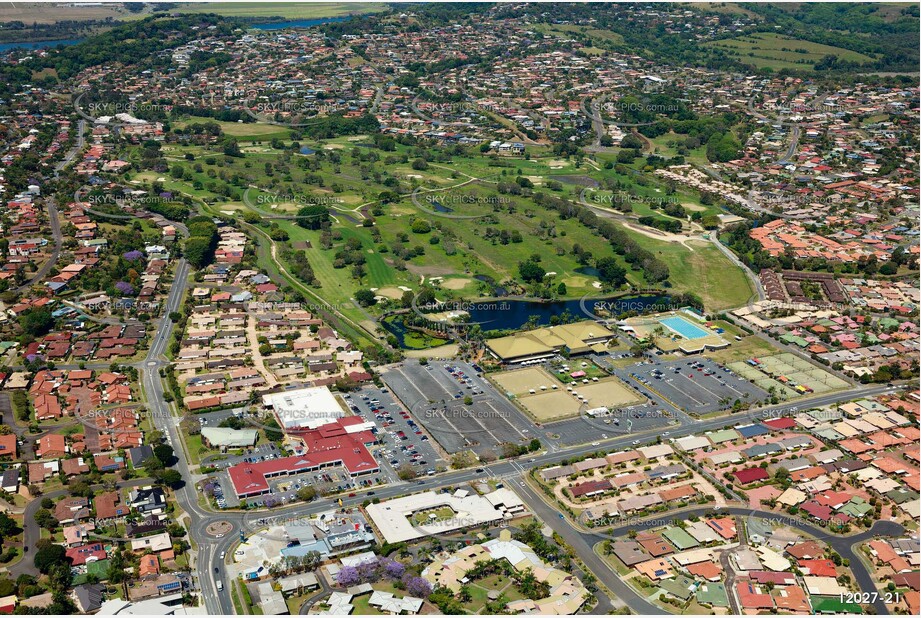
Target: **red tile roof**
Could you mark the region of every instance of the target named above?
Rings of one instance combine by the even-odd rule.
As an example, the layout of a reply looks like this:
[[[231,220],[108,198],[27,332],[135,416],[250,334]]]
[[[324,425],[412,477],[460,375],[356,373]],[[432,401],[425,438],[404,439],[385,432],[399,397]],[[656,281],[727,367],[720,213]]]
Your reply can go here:
[[[769,476],[766,470],[760,467],[756,467],[734,472],[733,474],[737,479],[743,485],[762,480],[767,480]]]

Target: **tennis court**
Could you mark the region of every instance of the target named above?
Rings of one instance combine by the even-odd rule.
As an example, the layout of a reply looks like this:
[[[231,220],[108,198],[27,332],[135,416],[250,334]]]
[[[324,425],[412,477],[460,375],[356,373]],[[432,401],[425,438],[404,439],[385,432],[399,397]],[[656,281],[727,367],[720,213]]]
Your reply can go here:
[[[781,354],[757,358],[754,366],[748,362],[736,362],[728,365],[733,371],[753,381],[761,388],[767,389],[773,386],[778,393],[788,399],[808,394],[822,394],[847,388],[848,383],[834,375],[791,353],[781,353]]]

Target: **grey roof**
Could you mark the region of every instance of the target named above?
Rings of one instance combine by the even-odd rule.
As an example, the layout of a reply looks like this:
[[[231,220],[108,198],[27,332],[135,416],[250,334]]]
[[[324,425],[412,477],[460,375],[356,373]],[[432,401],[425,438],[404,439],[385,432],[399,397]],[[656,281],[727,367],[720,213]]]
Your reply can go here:
[[[813,465],[811,461],[803,457],[785,459],[777,464],[781,468],[783,468],[789,471],[793,471],[800,470],[811,467]]]
[[[783,439],[778,442],[779,445],[786,449],[809,446],[813,446],[813,441],[806,436],[791,436]]]
[[[646,472],[646,477],[650,479],[659,478],[666,478],[671,476],[675,476],[683,474],[687,471],[683,465],[679,464],[660,466]]]
[[[143,466],[144,462],[153,456],[153,449],[148,445],[142,445],[128,449],[128,455],[132,465],[135,467]]]
[[[85,584],[74,587],[74,593],[76,598],[76,602],[81,612],[88,613],[96,610],[101,607],[104,596],[105,585],[98,584]]]
[[[761,444],[759,445],[754,445],[744,450],[744,454],[749,458],[755,458],[773,454],[777,454],[783,451],[783,448],[777,444]]]
[[[628,540],[626,541],[617,541],[612,544],[612,550],[619,560],[629,567],[652,558],[636,541]]]

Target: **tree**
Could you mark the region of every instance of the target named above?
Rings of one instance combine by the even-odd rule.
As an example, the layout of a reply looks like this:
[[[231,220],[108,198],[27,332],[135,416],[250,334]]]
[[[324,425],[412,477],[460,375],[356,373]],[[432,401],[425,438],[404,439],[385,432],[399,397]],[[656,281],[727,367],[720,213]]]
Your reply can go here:
[[[185,257],[190,264],[197,268],[201,268],[207,265],[213,252],[212,239],[205,237],[191,237],[186,240],[184,247],[184,253]]]
[[[46,306],[43,307],[30,309],[22,313],[19,317],[19,324],[25,334],[35,338],[41,337],[49,332],[54,324],[54,319],[51,310]]]
[[[0,512],[0,539],[12,536],[18,533],[20,529],[16,521],[4,512]]]
[[[417,477],[417,474],[410,464],[407,463],[402,465],[397,471],[399,479],[405,481],[411,480]]]
[[[374,306],[377,302],[374,292],[368,289],[360,289],[355,292],[355,299],[361,306],[365,307]]]
[[[626,282],[626,270],[620,266],[615,258],[611,257],[604,257],[596,260],[596,268],[599,274],[599,278],[602,282],[617,288]]]
[[[164,469],[153,474],[154,478],[159,484],[173,488],[175,488],[181,485],[183,481],[181,474],[179,471],[172,469]]]
[[[43,546],[37,550],[34,556],[34,565],[42,574],[48,574],[53,566],[57,564],[68,564],[65,548],[61,545],[53,544],[49,544]]]
[[[48,530],[52,530],[58,526],[59,522],[49,510],[41,508],[34,513],[34,520],[39,526]]]
[[[305,502],[309,502],[316,498],[317,494],[317,489],[313,486],[305,486],[297,491],[297,497],[301,500]]]
[[[223,153],[228,156],[235,157],[242,157],[243,155],[239,147],[239,145],[236,139],[231,137],[226,137],[221,144]]]
[[[520,277],[526,282],[532,282],[534,283],[542,281],[546,274],[546,270],[534,261],[529,260],[524,262],[520,262],[518,266]]]
[[[620,144],[621,148],[628,149],[642,149],[645,143],[636,134],[630,133],[622,139]]]
[[[304,206],[297,211],[297,224],[301,227],[306,229],[317,230],[321,229],[329,220],[329,214],[328,210],[325,206],[313,204]]]
[[[165,467],[172,465],[174,458],[174,451],[171,445],[165,444],[158,444],[153,449],[154,455],[163,465]]]
[[[431,226],[429,222],[425,219],[417,218],[412,223],[410,228],[412,232],[421,234],[431,232]]]

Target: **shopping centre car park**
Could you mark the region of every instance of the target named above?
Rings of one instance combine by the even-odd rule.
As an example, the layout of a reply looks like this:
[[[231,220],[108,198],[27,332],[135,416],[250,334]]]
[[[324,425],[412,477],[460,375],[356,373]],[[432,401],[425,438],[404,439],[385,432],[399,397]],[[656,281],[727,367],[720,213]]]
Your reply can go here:
[[[419,364],[416,360],[409,360],[381,375],[387,385],[409,408],[412,414],[449,454],[472,448],[477,454],[501,455],[500,443],[524,444],[542,436],[543,432],[487,381],[478,376],[478,372],[472,365],[463,362]],[[464,398],[470,396],[472,404],[464,405]]]
[[[659,361],[634,365],[625,370],[631,379],[647,387],[641,390],[651,390],[659,393],[676,406],[691,414],[704,414],[727,408],[737,399],[744,402],[755,403],[767,398],[769,394],[720,364],[702,357],[691,357],[672,361]]]
[[[667,431],[669,426],[676,423],[677,419],[661,405],[654,405],[647,401],[646,403],[610,410],[606,413],[600,412],[590,415],[584,413],[576,418],[556,422],[543,425],[542,429],[559,437],[558,441],[565,447],[618,437],[628,434],[650,431]]]
[[[352,412],[377,425],[377,436],[382,445],[372,449],[381,468],[386,471],[389,467],[393,472],[393,480],[397,479],[396,472],[408,463],[418,475],[423,475],[441,465],[445,464],[444,460],[439,456],[428,435],[424,433],[418,422],[395,400],[389,391],[371,386],[366,386],[356,392],[346,395],[345,400]]]

